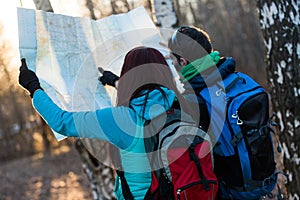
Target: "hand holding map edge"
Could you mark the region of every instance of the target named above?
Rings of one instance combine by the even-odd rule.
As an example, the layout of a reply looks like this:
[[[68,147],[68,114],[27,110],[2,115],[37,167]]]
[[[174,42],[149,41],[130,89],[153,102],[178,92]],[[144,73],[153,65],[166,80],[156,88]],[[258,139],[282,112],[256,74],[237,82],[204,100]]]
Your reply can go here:
[[[32,98],[35,91],[39,89],[42,89],[40,85],[39,80],[35,73],[35,72],[32,71],[28,69],[25,58],[23,58],[22,57],[21,62],[22,63],[19,69],[19,84],[28,91],[29,91],[31,98]]]
[[[98,67],[99,72],[102,73],[102,77],[101,75],[98,79],[105,87],[105,85],[109,85],[115,87],[116,87],[116,83],[119,79],[119,77],[112,72],[110,71],[106,71],[102,69],[104,68]]]

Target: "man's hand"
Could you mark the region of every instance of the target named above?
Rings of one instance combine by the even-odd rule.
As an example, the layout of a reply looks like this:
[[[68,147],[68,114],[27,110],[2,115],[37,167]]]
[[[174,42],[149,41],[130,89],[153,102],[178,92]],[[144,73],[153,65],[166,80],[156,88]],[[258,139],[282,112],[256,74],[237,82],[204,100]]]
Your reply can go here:
[[[40,85],[39,80],[35,73],[32,71],[28,69],[25,58],[23,58],[22,57],[21,62],[22,63],[19,69],[19,84],[27,90],[29,91],[31,97],[33,97],[34,92],[39,89],[42,89]]]
[[[119,77],[113,73],[109,71],[102,71],[102,68],[98,68],[99,70],[102,74],[103,75],[98,78],[98,79],[105,87],[105,85],[109,85],[115,87],[116,87],[116,81],[120,80],[119,79]]]

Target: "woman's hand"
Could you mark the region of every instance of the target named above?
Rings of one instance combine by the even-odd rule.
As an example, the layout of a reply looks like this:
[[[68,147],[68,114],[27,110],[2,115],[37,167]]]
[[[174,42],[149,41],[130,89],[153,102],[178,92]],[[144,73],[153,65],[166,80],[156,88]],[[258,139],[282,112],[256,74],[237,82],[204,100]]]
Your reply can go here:
[[[32,71],[28,69],[25,58],[23,58],[22,57],[21,62],[22,63],[19,69],[19,84],[24,88],[29,91],[31,98],[32,98],[35,91],[39,89],[42,89],[40,85],[39,80],[35,73]]]
[[[116,87],[116,83],[119,79],[119,77],[113,73],[109,71],[103,71],[99,69],[99,70],[102,74],[103,75],[98,78],[98,79],[105,87],[105,85],[109,85],[115,87]]]

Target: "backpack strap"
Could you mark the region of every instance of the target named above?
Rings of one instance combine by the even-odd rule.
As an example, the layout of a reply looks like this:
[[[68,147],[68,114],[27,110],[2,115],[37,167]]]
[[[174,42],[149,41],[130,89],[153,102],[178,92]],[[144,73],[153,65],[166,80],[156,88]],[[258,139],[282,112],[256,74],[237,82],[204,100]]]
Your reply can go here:
[[[273,133],[274,136],[276,140],[278,145],[277,148],[277,150],[280,154],[282,150],[281,149],[280,144],[277,137],[275,132],[272,126],[278,126],[278,125],[273,119],[276,115],[274,112],[273,114],[268,121],[266,125],[262,126],[259,129],[259,133],[261,133],[252,139],[253,140],[254,140],[258,137],[260,137],[260,136],[270,132]],[[236,147],[239,142],[243,137],[243,133],[240,131],[238,134],[234,135],[230,142],[233,146],[234,147]],[[248,133],[250,133],[254,131],[256,131],[256,129],[253,129],[248,131]]]
[[[241,81],[245,82],[245,79],[243,77],[239,76],[239,74],[237,73],[233,73],[237,76],[223,89],[223,88],[218,82],[217,84],[220,89],[216,91],[216,95],[219,96],[220,96],[221,92],[225,92],[225,95],[239,80],[243,80]]]
[[[277,142],[277,150],[280,154],[282,151],[282,150],[278,139],[276,134],[274,130],[271,126],[277,127],[279,125],[275,122],[274,118],[276,117],[276,113],[274,112],[272,116],[269,120],[269,125],[270,123],[269,128],[270,130],[273,134]]]
[[[250,134],[254,132],[258,132],[256,131],[258,130],[259,134],[256,135],[256,137],[254,137],[250,140],[251,139],[248,139],[249,143],[253,143],[251,142],[254,141],[260,137],[261,135],[265,135],[265,134],[269,133],[269,131],[273,132],[273,130],[271,126],[272,125],[269,121],[266,125],[262,126],[258,129],[250,129],[252,130],[247,131],[247,134]],[[230,142],[233,146],[234,147],[236,147],[238,143],[243,137],[243,134],[240,130],[240,132],[234,135]]]
[[[109,147],[110,155],[113,156],[112,162],[115,168],[115,170],[120,179],[121,183],[122,192],[123,196],[126,200],[134,200],[133,196],[131,192],[128,184],[126,180],[123,168],[121,159],[120,152],[119,148],[115,147],[114,145],[110,145]]]
[[[123,197],[127,200],[134,200],[133,196],[131,192],[128,184],[125,177],[124,172],[123,170],[116,170],[117,175],[120,177],[122,191]]]
[[[235,147],[236,147],[238,143],[243,137],[243,136],[242,132],[238,132],[240,133],[234,135],[230,142],[234,148]]]
[[[246,189],[245,187],[233,186],[227,185],[226,183],[222,182],[219,183],[223,184],[226,188],[230,189],[234,189],[235,191],[242,192],[248,192],[258,188],[261,188],[261,190],[264,190],[263,186],[264,187],[273,183],[277,181],[277,178],[278,174],[282,174],[286,177],[288,176],[284,173],[280,171],[278,172],[275,171],[272,175],[268,177],[261,181],[256,181],[252,180],[250,181],[246,181],[247,185],[248,185]],[[269,195],[273,195],[270,192],[266,191],[266,195],[267,193],[268,197],[272,197]],[[281,193],[281,191],[278,192]]]
[[[193,143],[189,148],[189,152],[191,157],[191,161],[192,159],[195,163],[197,167],[199,173],[199,177],[200,175],[202,182],[203,180],[204,187],[206,191],[210,190],[210,187],[206,178],[207,177],[205,177],[200,164],[200,161],[196,154],[194,150],[195,146]]]
[[[230,83],[229,83],[225,89],[225,93],[227,93],[239,80],[243,80],[241,81],[245,82],[244,78],[240,76],[236,73],[234,73],[238,76]]]
[[[112,144],[111,146],[110,153],[114,152],[113,155],[114,155],[113,164],[115,166],[117,175],[120,177],[122,191],[123,197],[127,200],[132,200],[134,199],[126,179],[125,176],[121,160],[120,154],[120,150],[114,146]],[[167,112],[167,119],[166,124],[162,127],[164,128],[176,122],[181,122],[180,117],[178,118],[172,119],[171,120],[170,115],[175,114],[175,109],[171,109],[171,110]],[[146,120],[144,125],[145,125],[149,124],[151,120]],[[158,134],[155,134],[154,137],[156,137],[156,140],[158,140]],[[147,146],[145,146],[146,150],[147,151],[148,151]],[[149,142],[151,141],[147,140],[145,141]],[[149,190],[146,192],[149,193]]]

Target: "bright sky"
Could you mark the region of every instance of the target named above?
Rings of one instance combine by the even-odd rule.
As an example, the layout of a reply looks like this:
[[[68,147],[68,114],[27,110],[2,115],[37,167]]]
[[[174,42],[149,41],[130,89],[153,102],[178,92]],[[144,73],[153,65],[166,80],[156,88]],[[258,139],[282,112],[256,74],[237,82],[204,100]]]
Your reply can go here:
[[[35,5],[32,0],[0,0],[0,22],[3,27],[3,35],[1,35],[0,40],[5,40],[10,43],[13,48],[12,55],[12,61],[11,66],[18,66],[20,61],[19,60],[19,53],[18,49],[19,44],[18,35],[17,9],[17,7],[21,7],[26,8],[35,9]],[[78,16],[83,15],[83,11],[81,6],[83,2],[82,0],[66,0],[62,1],[58,0],[51,0],[52,7],[56,13],[59,13],[72,16]],[[22,6],[21,4],[22,1]]]
[[[0,20],[3,26],[4,30],[4,35],[6,39],[10,39],[13,44],[14,45],[18,45],[18,34],[17,15],[17,7],[20,7],[20,0],[15,0],[3,1],[4,0],[0,1]],[[35,9],[35,7],[32,0],[22,0],[22,7]]]
[[[11,52],[7,55],[11,56],[12,61],[11,59],[10,65],[13,67],[18,67],[20,63],[19,58],[18,44],[19,42],[18,37],[18,33],[17,12],[17,7],[20,7],[20,0],[10,0],[2,1],[4,0],[0,1],[0,22],[3,27],[3,33],[0,37],[1,40],[6,40],[11,47],[13,48]],[[30,8],[35,9],[35,7],[32,0],[22,0],[23,5],[21,5],[25,8]]]
[[[13,45],[18,45],[18,35],[17,14],[17,7],[21,7],[26,8],[35,9],[35,5],[32,0],[1,0],[0,3],[0,21],[4,26],[5,36],[13,40],[11,41],[15,44]],[[82,16],[84,11],[83,11],[82,7],[83,1],[81,0],[66,0],[62,1],[58,0],[51,0],[51,3],[55,13],[59,13],[72,16]],[[21,4],[20,2],[22,2],[22,6]]]

